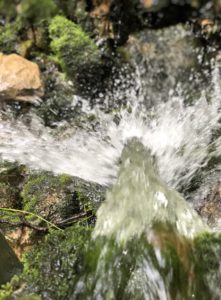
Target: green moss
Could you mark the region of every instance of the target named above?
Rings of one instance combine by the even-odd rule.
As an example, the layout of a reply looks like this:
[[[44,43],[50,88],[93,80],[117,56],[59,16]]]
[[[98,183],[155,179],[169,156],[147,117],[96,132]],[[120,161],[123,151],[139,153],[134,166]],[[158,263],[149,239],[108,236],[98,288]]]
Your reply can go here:
[[[5,183],[1,183],[0,181],[0,207],[14,208],[18,207],[19,194],[18,189]]]
[[[0,161],[0,207],[11,208],[19,208],[21,203],[20,202],[20,198],[19,194],[20,190],[20,185],[23,180],[23,174],[22,176],[23,168],[23,167],[18,165],[15,163],[8,162],[6,161]],[[2,211],[0,214],[2,215]]]
[[[58,223],[76,214],[87,211],[92,208],[95,210],[103,199],[104,197],[104,190],[99,185],[86,182],[81,179],[69,176],[65,174],[56,176],[48,172],[43,172],[41,173],[32,174],[23,187],[21,194],[23,201],[23,209],[34,213],[54,223]]]
[[[69,0],[65,1],[61,0],[54,0],[58,7],[61,9],[65,16],[72,20],[81,26],[85,31],[90,32],[92,31],[93,25],[92,27],[92,22],[90,18],[86,8],[87,8],[86,1],[82,0],[83,1],[73,0]]]
[[[48,235],[45,242],[39,245],[38,245],[23,257],[24,271],[20,278],[20,284],[21,286],[25,285],[22,295],[36,294],[45,299],[61,300],[70,299],[72,291],[70,287],[74,281],[77,275],[79,254],[86,245],[88,240],[90,239],[91,229],[76,225],[67,229],[62,233],[54,231]],[[10,289],[14,291],[15,287]]]
[[[21,196],[23,200],[23,209],[37,214],[49,220],[54,222],[58,222],[65,218],[69,216],[73,213],[73,209],[71,209],[72,203],[72,195],[70,190],[68,186],[71,182],[71,178],[65,175],[59,176],[54,176],[49,173],[45,173],[37,174],[30,177],[30,178],[24,186],[22,191]]]
[[[6,53],[17,52],[18,52],[19,44],[20,41],[19,36],[19,30],[20,32],[22,25],[21,23],[18,19],[12,23],[6,23],[6,25],[4,26],[0,26],[0,52]]]
[[[62,16],[56,16],[51,22],[49,28],[49,32],[51,40],[51,48],[60,64],[64,72],[68,73],[68,76],[76,78],[77,74],[83,70],[89,72],[94,68],[94,66],[100,63],[99,58],[99,52],[97,46],[81,28],[81,27]]]

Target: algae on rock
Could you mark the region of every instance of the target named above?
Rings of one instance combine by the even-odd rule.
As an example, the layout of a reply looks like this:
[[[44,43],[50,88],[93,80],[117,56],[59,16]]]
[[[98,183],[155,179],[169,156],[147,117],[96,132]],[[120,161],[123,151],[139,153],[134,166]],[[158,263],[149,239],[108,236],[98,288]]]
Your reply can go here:
[[[92,39],[82,30],[80,26],[62,16],[56,16],[51,22],[49,28],[49,32],[51,40],[51,48],[55,55],[55,60],[60,64],[62,69],[69,77],[74,79],[77,84],[82,85],[83,83],[87,84],[91,82],[98,82],[96,76],[100,76],[98,71],[101,67],[102,63],[100,54],[98,48]]]
[[[56,300],[65,300],[70,298],[72,290],[70,288],[73,282],[76,278],[80,267],[81,262],[79,260],[80,256],[79,254],[86,245],[90,238],[91,228],[76,225],[67,229],[63,232],[53,231],[46,237],[46,241],[34,247],[30,252],[26,254],[23,260],[24,270],[20,277],[13,281],[1,291],[0,294],[6,294],[13,299],[14,291],[17,297],[29,297],[34,294],[42,298],[39,299]],[[1,298],[1,300],[5,300],[9,298],[5,297]]]
[[[23,209],[27,211],[32,212],[52,222],[57,223],[61,222],[68,218],[80,213],[95,210],[104,197],[104,191],[102,187],[97,184],[85,182],[84,180],[66,175],[62,175],[56,176],[48,172],[40,172],[42,173],[32,174],[23,187],[21,194],[23,201]]]

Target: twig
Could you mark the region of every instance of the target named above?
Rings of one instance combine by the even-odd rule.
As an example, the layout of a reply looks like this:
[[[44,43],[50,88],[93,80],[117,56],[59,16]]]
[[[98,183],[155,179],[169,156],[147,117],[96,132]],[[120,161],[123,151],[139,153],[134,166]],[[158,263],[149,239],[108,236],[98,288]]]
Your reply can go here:
[[[25,219],[24,215],[26,212],[20,211],[18,210],[17,212],[21,213],[22,212],[23,214],[18,216],[20,220],[19,222],[15,222],[7,220],[1,219],[0,220],[0,224],[8,224],[8,225],[17,227],[22,226],[26,227],[39,231],[47,233],[49,229],[48,227],[44,227],[38,226],[30,222]],[[89,211],[80,213],[61,221],[56,223],[57,224],[53,224],[46,220],[42,218],[38,218],[41,219],[43,219],[46,223],[50,225],[52,224],[54,228],[61,230],[63,230],[58,226],[64,226],[77,221],[85,217],[92,217],[92,212],[91,210]],[[11,210],[12,212],[16,212],[17,211],[15,210]]]
[[[25,219],[19,222],[13,222],[8,220],[4,220],[0,219],[0,224],[7,224],[11,226],[19,227],[22,226],[22,227],[24,226],[38,231],[45,232],[45,233],[48,232],[48,227],[41,227],[30,223],[26,220]]]
[[[25,215],[29,215],[39,219],[40,220],[44,222],[48,225],[57,229],[58,230],[62,231],[62,229],[57,226],[49,221],[48,221],[42,217],[38,215],[31,212],[26,211],[17,209],[5,208],[0,208],[0,211],[7,212],[21,213]]]
[[[82,218],[86,217],[90,214],[92,213],[91,209],[90,211],[80,213],[68,218],[57,223],[56,224],[57,226],[61,226],[66,224],[69,223],[77,221]]]

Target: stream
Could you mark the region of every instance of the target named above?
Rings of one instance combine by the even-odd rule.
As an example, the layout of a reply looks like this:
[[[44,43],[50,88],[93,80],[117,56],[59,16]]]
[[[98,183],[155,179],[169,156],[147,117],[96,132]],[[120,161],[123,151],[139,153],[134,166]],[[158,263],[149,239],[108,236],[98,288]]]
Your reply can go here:
[[[221,151],[220,129],[221,83],[219,62],[215,59],[211,59],[210,64],[211,72],[207,72],[206,83],[202,88],[200,79],[201,73],[190,65],[188,70],[183,71],[183,59],[187,56],[191,61],[189,53],[175,56],[177,50],[176,37],[189,38],[189,31],[178,26],[171,41],[171,28],[157,34],[163,38],[158,40],[158,51],[170,46],[170,54],[166,54],[163,63],[166,70],[170,75],[168,81],[155,75],[163,61],[151,55],[145,47],[147,38],[156,39],[143,33],[131,47],[130,52],[135,67],[134,72],[129,79],[121,78],[118,89],[112,95],[116,100],[125,96],[124,103],[109,113],[105,113],[102,105],[108,102],[109,96],[100,95],[95,106],[91,107],[83,97],[73,96],[73,106],[80,101],[82,105],[82,113],[96,115],[97,127],[68,129],[62,136],[56,136],[52,128],[46,127],[40,118],[30,112],[31,120],[29,125],[20,118],[11,121],[1,115],[0,132],[0,155],[4,160],[15,161],[36,170],[50,171],[56,174],[67,174],[100,184],[107,189],[106,198],[97,211],[97,218],[91,239],[86,248],[82,250],[77,276],[71,284],[69,299],[96,300],[108,299],[158,300],[191,299],[204,300],[221,299],[221,247],[214,242],[220,229],[219,223],[211,227],[198,213],[197,209],[203,200],[202,193],[206,195],[213,183],[220,179],[221,161],[212,169],[207,168],[213,158],[219,158]],[[202,179],[201,194],[189,189],[200,174]],[[5,268],[1,263],[0,282],[6,281],[1,272]],[[197,51],[194,56],[202,63],[202,58]],[[131,81],[125,91],[124,84],[125,80]],[[193,95],[190,101],[188,86]],[[58,122],[57,127],[62,126],[63,122]],[[5,243],[0,236],[0,244]],[[207,265],[207,259],[211,261],[211,265]],[[203,254],[204,245],[207,253]],[[44,299],[52,299],[48,296]]]

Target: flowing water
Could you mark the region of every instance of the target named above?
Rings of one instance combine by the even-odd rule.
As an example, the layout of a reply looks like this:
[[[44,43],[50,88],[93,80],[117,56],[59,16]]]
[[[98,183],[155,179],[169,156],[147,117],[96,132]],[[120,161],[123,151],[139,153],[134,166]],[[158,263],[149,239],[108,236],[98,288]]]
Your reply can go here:
[[[194,210],[177,191],[185,192],[198,175],[199,170],[203,170],[207,189],[208,179],[206,169],[212,158],[219,158],[221,143],[218,133],[220,129],[220,101],[221,89],[218,63],[211,62],[213,71],[208,77],[208,85],[203,88],[198,98],[188,104],[183,96],[171,89],[167,101],[152,101],[156,103],[150,107],[145,103],[147,91],[143,89],[141,71],[142,66],[138,66],[132,79],[133,83],[124,95],[127,103],[108,115],[97,105],[93,109],[89,108],[86,100],[73,97],[73,105],[80,100],[83,104],[82,111],[86,114],[95,113],[98,125],[96,129],[92,128],[69,130],[61,137],[56,136],[53,130],[45,127],[37,117],[32,116],[32,122],[28,125],[21,120],[9,121],[2,117],[0,125],[0,155],[4,159],[21,163],[36,169],[50,170],[56,173],[65,173],[102,184],[110,188],[105,201],[98,211],[98,217],[91,244],[84,255],[84,264],[79,272],[79,279],[73,284],[75,289],[72,294],[73,299],[197,299],[221,299],[216,297],[221,294],[221,289],[218,282],[221,282],[220,265],[221,249],[211,245],[208,251],[215,267],[210,270],[206,270],[206,260],[200,256],[204,243],[192,241],[202,233],[211,231]],[[214,173],[219,174],[220,166],[218,163],[213,169]],[[195,250],[198,246],[200,254],[196,258]],[[117,91],[116,100],[122,91]],[[102,94],[103,102],[107,100]],[[93,260],[89,254],[93,252]],[[194,265],[191,260],[197,260]],[[203,275],[198,277],[200,271]]]

